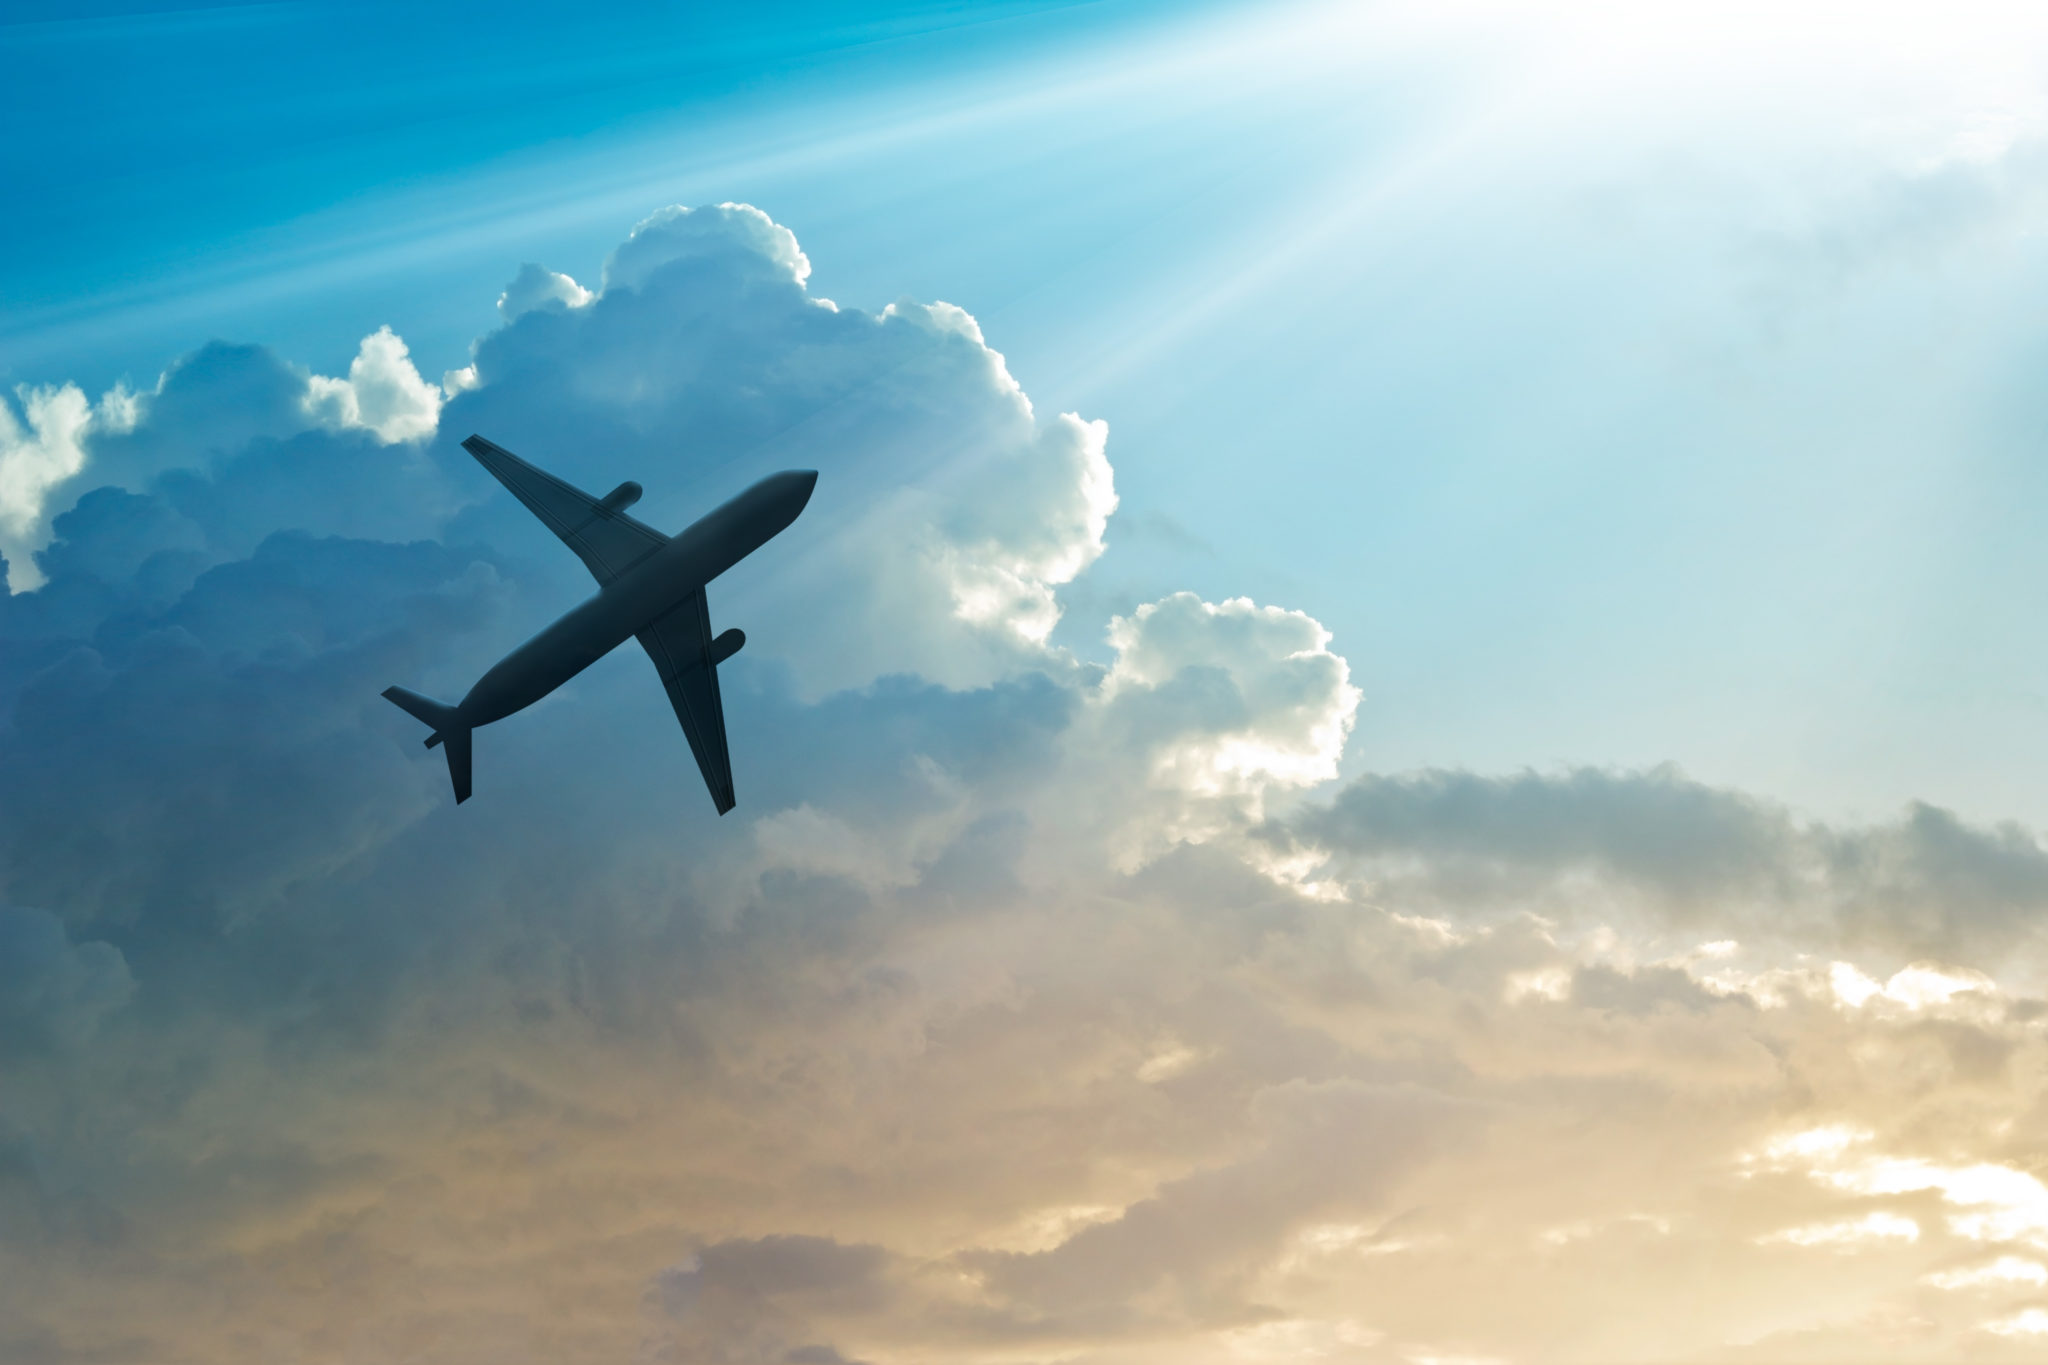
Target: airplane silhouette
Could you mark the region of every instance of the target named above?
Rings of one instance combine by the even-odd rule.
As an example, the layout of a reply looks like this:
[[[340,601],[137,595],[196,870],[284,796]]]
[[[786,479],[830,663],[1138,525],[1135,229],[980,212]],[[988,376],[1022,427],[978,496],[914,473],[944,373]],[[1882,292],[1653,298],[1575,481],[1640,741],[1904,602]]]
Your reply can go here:
[[[642,486],[629,480],[599,500],[474,434],[462,445],[583,560],[599,584],[599,591],[497,662],[453,707],[395,685],[381,694],[432,728],[426,747],[444,746],[457,804],[471,796],[471,731],[517,712],[547,695],[631,637],[637,637],[656,666],[720,816],[736,804],[716,668],[745,644],[744,632],[734,628],[712,637],[704,585],[790,525],[805,508],[817,480],[817,471],[786,471],[768,476],[671,538],[624,514],[642,495]]]

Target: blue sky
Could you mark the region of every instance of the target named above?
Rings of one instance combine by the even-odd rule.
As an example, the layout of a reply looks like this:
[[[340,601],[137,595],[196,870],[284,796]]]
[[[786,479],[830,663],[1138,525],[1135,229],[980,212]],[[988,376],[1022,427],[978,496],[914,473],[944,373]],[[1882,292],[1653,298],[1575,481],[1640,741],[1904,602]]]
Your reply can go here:
[[[1639,0],[699,6],[73,5],[32,0],[1,18],[0,167],[0,535],[16,591],[0,599],[0,1357],[35,1361],[984,1362],[2021,1360],[2048,1334],[2047,1013],[2048,638],[2040,367],[2048,276],[2048,18],[2004,0]],[[455,444],[474,429],[596,491],[636,478],[648,521],[669,530],[771,469],[824,471],[804,519],[712,587],[714,625],[748,631],[725,677],[740,809],[713,821],[645,662],[622,652],[477,740],[477,797],[459,810],[386,684],[451,696],[590,585]]]
[[[1106,417],[1117,431],[1128,534],[1090,588],[1126,605],[1179,582],[1304,604],[1348,641],[1372,697],[1352,766],[1678,761],[1697,774],[1768,788],[1819,811],[1880,813],[1911,797],[2033,819],[2043,657],[2026,628],[2034,570],[2027,320],[2043,281],[2019,154],[1984,156],[2026,128],[2024,100],[1975,69],[1996,10],[1916,72],[1895,60],[1911,17],[1844,37],[1848,59],[1817,75],[1710,31],[1690,82],[1643,94],[1685,63],[1637,30],[1596,58],[1573,48],[1598,7],[1543,23],[1475,9],[1351,24],[1318,42],[1316,11],[1110,5],[783,6],[733,16],[690,6],[509,10],[258,5],[35,16],[7,27],[16,114],[43,130],[5,152],[23,211],[11,217],[0,372],[23,382],[143,383],[198,338],[258,339],[330,373],[375,326],[393,325],[430,374],[460,364],[498,286],[526,258],[582,277],[648,204],[733,199],[764,205],[812,248],[818,293],[869,308],[907,294],[972,310],[1044,403]]]

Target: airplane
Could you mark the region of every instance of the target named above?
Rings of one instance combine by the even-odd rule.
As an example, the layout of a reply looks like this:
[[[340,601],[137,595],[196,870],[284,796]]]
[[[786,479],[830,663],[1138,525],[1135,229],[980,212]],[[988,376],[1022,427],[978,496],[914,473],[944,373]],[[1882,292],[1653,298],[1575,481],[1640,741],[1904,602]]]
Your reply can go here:
[[[635,636],[653,660],[721,817],[735,806],[735,795],[716,668],[746,643],[742,630],[711,634],[705,585],[793,523],[806,506],[817,480],[817,471],[783,471],[763,479],[671,538],[624,514],[643,492],[639,483],[627,481],[599,500],[478,435],[472,435],[461,445],[581,558],[600,585],[598,591],[487,670],[459,703],[451,706],[395,685],[381,694],[433,729],[425,747],[444,746],[457,805],[471,796],[472,731],[539,701],[622,643]]]

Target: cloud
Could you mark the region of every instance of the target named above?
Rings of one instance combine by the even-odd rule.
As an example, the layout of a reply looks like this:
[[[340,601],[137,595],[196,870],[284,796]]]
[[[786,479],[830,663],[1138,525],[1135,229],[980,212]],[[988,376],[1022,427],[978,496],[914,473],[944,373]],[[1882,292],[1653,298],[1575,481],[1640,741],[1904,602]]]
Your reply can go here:
[[[1133,870],[1178,843],[1203,841],[1246,830],[1262,818],[1268,797],[1332,780],[1360,700],[1345,659],[1329,650],[1330,634],[1309,616],[1239,598],[1213,605],[1190,593],[1177,593],[1110,621],[1105,637],[1114,652],[1110,667],[1090,689],[1071,747],[1073,774],[1062,812],[1048,811],[1047,818],[1101,840],[1116,865]]]
[[[1766,887],[1781,868],[1791,825],[1785,814],[1738,793],[1709,788],[1667,768],[1639,774],[1583,769],[1551,777],[1530,773],[1498,778],[1453,771],[1370,777],[1348,786],[1329,807],[1303,815],[1300,830],[1339,851],[1366,859],[1418,857],[1437,868],[1468,870],[1475,877],[1499,870],[1556,875],[1592,867],[1685,901],[1729,891]]]
[[[2037,1287],[2048,1286],[2048,1267],[2035,1260],[2016,1256],[2002,1256],[1991,1262],[1928,1274],[1923,1277],[1926,1282],[1944,1290],[1970,1290],[2025,1285]]]
[[[363,339],[345,380],[309,375],[304,405],[318,424],[334,429],[366,428],[387,443],[421,438],[435,432],[443,393],[422,379],[410,361],[408,347],[386,325]]]
[[[1111,622],[1108,634],[1117,656],[1106,681],[1106,690],[1135,708],[1137,696],[1152,701],[1169,689],[1186,688],[1186,697],[1172,707],[1181,741],[1154,754],[1155,779],[1195,794],[1254,793],[1268,786],[1301,787],[1332,780],[1361,695],[1349,682],[1348,662],[1328,649],[1331,634],[1304,613],[1256,605],[1244,597],[1213,605],[1183,591]]]
[[[529,262],[522,265],[519,272],[498,299],[498,311],[508,323],[524,313],[544,308],[574,308],[586,305],[594,296],[568,275],[550,271],[534,263]]]
[[[208,471],[262,440],[287,438],[315,426],[308,408],[309,377],[263,346],[213,341],[170,364],[150,391],[136,397],[134,419],[127,429],[91,441],[91,470],[81,482],[145,492],[152,480],[169,469]]]
[[[657,524],[679,526],[750,477],[785,466],[822,470],[801,543],[782,548],[777,575],[755,587],[753,565],[736,570],[724,601],[775,628],[750,629],[750,649],[775,656],[811,697],[900,670],[958,687],[991,681],[1021,667],[1058,665],[1045,641],[1060,613],[1056,591],[1100,555],[1115,498],[1104,425],[1067,414],[1043,421],[971,317],[950,305],[902,301],[876,313],[841,308],[806,292],[809,266],[791,234],[754,208],[668,209],[642,223],[607,263],[603,289],[585,306],[524,312],[476,345],[476,387],[458,392],[443,414],[444,442],[477,429],[584,485],[609,487],[630,473],[650,490],[641,511]],[[465,526],[508,541],[531,532],[493,498]]]
[[[118,386],[104,395],[97,405],[91,405],[76,384],[57,386],[17,386],[21,415],[0,397],[0,559],[7,563],[9,592],[22,592],[41,585],[43,578],[29,556],[45,540],[49,494],[82,471],[86,461],[84,446],[87,433],[94,428],[119,432],[134,424],[134,397]]]
[[[39,910],[0,906],[0,1053],[27,1047],[77,1046],[89,1040],[105,1016],[127,1004],[135,985],[119,950],[102,941],[71,942],[58,918]]]
[[[771,1365],[850,1365],[834,1346],[804,1339],[817,1319],[872,1311],[894,1296],[888,1277],[891,1259],[879,1246],[842,1245],[827,1237],[777,1236],[759,1239],[738,1239],[710,1245],[656,1277],[654,1294],[672,1332],[664,1346],[679,1359]]]
[[[1772,1233],[1758,1239],[1763,1245],[1786,1244],[1803,1247],[1823,1246],[1848,1251],[1887,1241],[1918,1241],[1921,1229],[1912,1219],[1884,1212],[1874,1212],[1859,1219],[1795,1227]]]
[[[1445,899],[1467,905],[1528,905],[1533,895],[1559,913],[1598,917],[1631,906],[1670,926],[1713,922],[1744,934],[1764,934],[1813,948],[1861,947],[1904,960],[2002,952],[2035,936],[2048,908],[2048,846],[2018,826],[1973,827],[1940,808],[1915,803],[1897,821],[1851,829],[1800,819],[1783,807],[1740,793],[1707,787],[1668,767],[1644,772],[1593,770],[1494,777],[1451,771],[1367,777],[1347,787],[1331,804],[1293,816],[1278,837],[1300,858],[1330,857],[1333,866],[1421,909]]]
[[[1259,1253],[1272,1256],[1288,1233],[1311,1219],[1381,1212],[1396,1173],[1469,1121],[1440,1095],[1410,1087],[1383,1087],[1337,1080],[1320,1083],[1294,1082],[1260,1091],[1251,1098],[1250,1115],[1260,1134],[1254,1151],[1241,1159],[1182,1177],[1110,1221],[1084,1227],[1053,1249],[1034,1253],[983,1253],[966,1259],[1018,1311],[1027,1309],[1034,1334],[1082,1335],[1089,1329],[1128,1330],[1145,1306],[1179,1321],[1206,1324],[1253,1317],[1243,1281]]]
[[[752,206],[724,202],[714,208],[693,209],[678,205],[663,208],[640,222],[604,265],[604,293],[615,289],[646,292],[656,275],[684,262],[699,270],[713,270],[722,282],[783,293],[785,284],[804,286],[812,270],[793,233]]]
[[[432,644],[487,620],[502,593],[489,563],[430,543],[399,545],[287,533],[270,536],[249,556],[201,572],[167,604],[100,624],[87,640],[38,642],[50,663],[21,682],[0,747],[12,779],[0,796],[8,884],[19,894],[50,893],[69,917],[90,921],[195,915],[214,925],[255,913],[296,881],[335,874],[361,848],[403,827],[419,810],[421,791],[396,799],[390,781],[406,772],[396,754],[367,740],[366,701],[393,672],[421,670]],[[75,527],[88,512],[135,520],[135,500],[119,494],[85,503],[63,520]],[[83,552],[54,556],[56,568],[74,568]]]
[[[47,577],[38,561],[55,520],[87,492],[111,487],[143,494],[167,475],[210,474],[226,463],[260,454],[266,442],[291,440],[318,431],[367,434],[382,445],[416,441],[435,432],[443,395],[419,376],[404,344],[387,325],[363,339],[345,380],[311,374],[286,363],[263,347],[214,342],[172,364],[149,392],[137,394],[117,385],[91,406],[76,385],[20,390],[27,426],[0,400],[0,556],[8,565],[10,591],[17,594],[42,585]],[[304,500],[275,507],[247,543],[297,522],[318,504]]]
[[[1896,1360],[1899,1321],[1921,1321],[1920,1359],[1999,1349],[2034,1283],[1969,1268],[2035,1263],[2040,1199],[2031,1144],[2048,1071],[2036,922],[2048,859],[2033,834],[1920,806],[1876,825],[1827,824],[1672,771],[1369,775],[1327,795],[1361,701],[1349,664],[1317,621],[1281,606],[1176,593],[1058,636],[1101,640],[1099,663],[1051,644],[1050,625],[1116,525],[1107,428],[1078,414],[1042,416],[964,311],[908,301],[871,313],[816,299],[795,236],[752,208],[660,212],[616,251],[597,291],[525,269],[462,379],[436,398],[391,333],[372,334],[344,379],[322,379],[259,347],[211,344],[180,360],[116,422],[69,413],[83,467],[38,494],[37,587],[0,600],[0,894],[0,970],[0,1311],[14,1345],[47,1358],[266,1360],[285,1352],[468,1361],[626,1359],[822,1364],[919,1360],[1714,1359],[1769,1352]],[[392,681],[449,696],[591,586],[578,565],[458,449],[476,429],[594,489],[641,479],[650,521],[673,528],[767,469],[820,467],[818,499],[794,529],[712,586],[713,614],[751,637],[722,673],[742,804],[715,820],[650,669],[628,649],[478,739],[478,799],[456,811],[418,726],[377,696]]]

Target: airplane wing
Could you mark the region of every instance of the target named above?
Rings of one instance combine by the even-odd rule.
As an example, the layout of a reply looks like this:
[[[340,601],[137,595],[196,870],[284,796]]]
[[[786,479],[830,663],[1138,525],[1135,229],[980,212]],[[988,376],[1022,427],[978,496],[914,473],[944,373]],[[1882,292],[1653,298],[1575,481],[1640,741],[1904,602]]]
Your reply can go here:
[[[721,816],[736,804],[716,664],[739,646],[730,637],[745,638],[733,630],[715,642],[710,633],[708,604],[702,587],[637,636],[654,662]]]
[[[601,501],[546,472],[480,436],[474,434],[461,444],[493,475],[581,558],[600,584],[608,583],[668,540],[663,534],[624,514],[623,508],[639,497],[638,485],[628,483]]]

